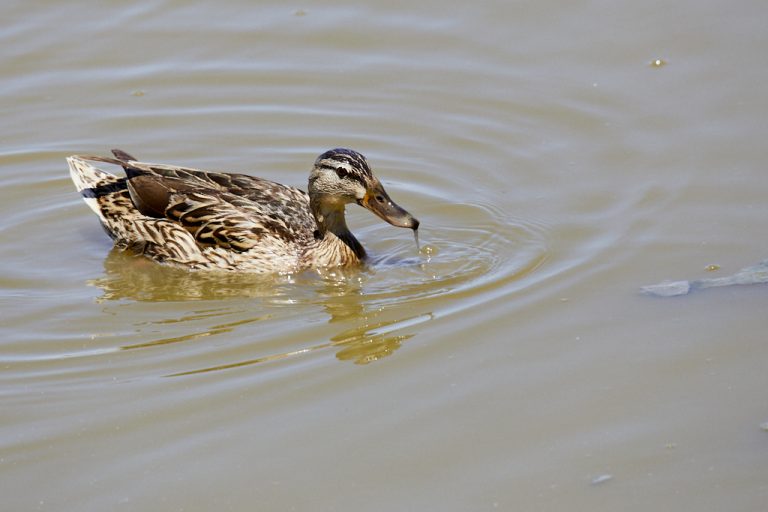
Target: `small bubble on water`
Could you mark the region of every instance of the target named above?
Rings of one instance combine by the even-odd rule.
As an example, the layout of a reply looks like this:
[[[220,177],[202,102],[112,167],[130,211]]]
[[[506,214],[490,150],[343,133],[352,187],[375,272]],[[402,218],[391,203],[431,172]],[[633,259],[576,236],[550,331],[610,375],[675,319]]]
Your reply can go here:
[[[650,66],[655,68],[659,68],[665,66],[667,63],[667,61],[663,59],[657,58],[658,59],[654,59],[650,62]]]
[[[709,272],[713,272],[718,270],[721,268],[720,265],[715,264],[711,264],[707,266],[706,265],[705,270]]]
[[[421,248],[419,252],[423,255],[429,257],[431,257],[437,254],[438,252],[437,248],[431,245],[426,245]]]

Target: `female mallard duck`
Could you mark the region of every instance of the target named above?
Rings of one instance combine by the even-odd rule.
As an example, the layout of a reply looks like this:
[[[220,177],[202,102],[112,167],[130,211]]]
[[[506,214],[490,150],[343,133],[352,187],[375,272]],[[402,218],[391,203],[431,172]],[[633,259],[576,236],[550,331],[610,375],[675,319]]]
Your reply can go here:
[[[392,225],[417,230],[420,222],[392,201],[362,155],[349,149],[333,149],[317,157],[309,178],[308,194],[298,189],[248,175],[206,171],[170,165],[142,163],[120,150],[113,150],[114,158],[91,156],[72,156],[67,159],[72,179],[86,202],[99,217],[108,234],[121,246],[137,248],[150,258],[158,262],[195,269],[260,272],[295,272],[310,268],[354,265],[365,259],[366,252],[345,223],[345,204],[358,203]],[[96,168],[89,161],[105,162],[122,166],[128,177],[120,178]]]

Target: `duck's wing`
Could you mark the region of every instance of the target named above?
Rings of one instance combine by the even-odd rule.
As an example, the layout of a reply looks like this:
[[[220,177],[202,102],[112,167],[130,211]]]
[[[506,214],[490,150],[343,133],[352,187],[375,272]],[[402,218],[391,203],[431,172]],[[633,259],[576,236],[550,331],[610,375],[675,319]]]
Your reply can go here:
[[[199,244],[216,246],[242,253],[269,239],[274,243],[289,244],[303,243],[311,236],[314,228],[306,201],[299,194],[300,202],[295,200],[295,194],[290,188],[268,182],[271,186],[265,186],[264,181],[253,177],[250,182],[251,190],[237,189],[241,195],[214,184],[221,173],[212,173],[185,169],[172,166],[163,166],[168,175],[156,172],[134,173],[128,180],[128,189],[132,202],[142,214],[152,217],[169,219],[184,227]]]
[[[121,165],[129,178],[150,175],[181,180],[195,187],[209,188],[217,191],[245,197],[255,202],[260,202],[274,198],[279,198],[284,201],[302,203],[309,201],[306,193],[293,187],[289,187],[266,179],[244,174],[204,170],[175,165],[149,163],[139,161],[125,151],[118,149],[111,149],[115,159],[105,158],[101,160]]]

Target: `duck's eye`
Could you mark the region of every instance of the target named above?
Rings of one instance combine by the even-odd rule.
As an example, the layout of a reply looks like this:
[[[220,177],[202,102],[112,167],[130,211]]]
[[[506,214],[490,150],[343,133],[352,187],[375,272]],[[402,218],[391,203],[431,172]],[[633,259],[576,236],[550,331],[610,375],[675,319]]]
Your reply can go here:
[[[338,177],[340,178],[344,178],[349,175],[349,172],[343,167],[337,167],[335,170]]]

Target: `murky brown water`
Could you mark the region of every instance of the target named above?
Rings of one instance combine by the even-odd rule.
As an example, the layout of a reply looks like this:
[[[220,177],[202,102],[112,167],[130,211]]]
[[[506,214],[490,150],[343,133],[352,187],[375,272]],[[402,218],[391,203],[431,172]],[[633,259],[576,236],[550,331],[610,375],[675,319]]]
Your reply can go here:
[[[671,300],[641,296],[638,287],[660,281],[725,275],[766,258],[768,76],[766,2],[562,2],[405,5],[379,1],[330,7],[321,3],[195,4],[154,0],[124,7],[94,3],[12,2],[5,5],[0,37],[3,50],[0,200],[0,369],[0,488],[5,510],[335,510],[339,511],[444,510],[761,510],[768,501],[768,378],[764,285],[707,290]],[[432,254],[418,254],[409,232],[383,224],[367,212],[350,208],[350,225],[374,258],[365,270],[267,278],[190,274],[112,250],[110,242],[69,181],[64,156],[121,147],[145,160],[248,172],[303,188],[313,159],[322,151],[341,145],[366,153],[393,197],[422,221],[421,241]]]

